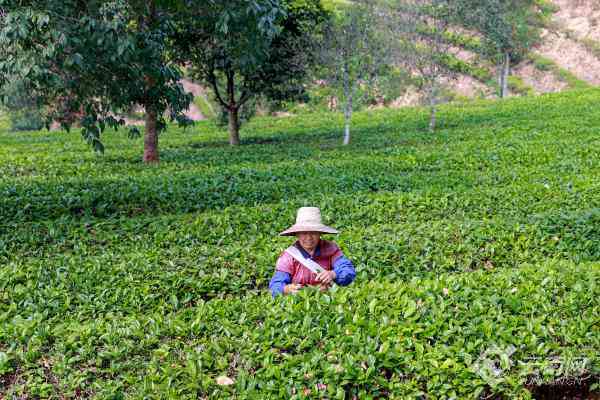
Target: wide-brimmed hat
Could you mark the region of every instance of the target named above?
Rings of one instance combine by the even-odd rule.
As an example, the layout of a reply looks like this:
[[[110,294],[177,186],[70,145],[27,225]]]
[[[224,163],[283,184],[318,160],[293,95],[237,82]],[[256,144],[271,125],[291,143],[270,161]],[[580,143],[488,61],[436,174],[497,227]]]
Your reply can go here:
[[[316,232],[334,234],[340,233],[338,231],[322,223],[320,209],[316,207],[302,207],[298,209],[295,224],[286,230],[280,233],[280,236],[290,236],[300,232]]]

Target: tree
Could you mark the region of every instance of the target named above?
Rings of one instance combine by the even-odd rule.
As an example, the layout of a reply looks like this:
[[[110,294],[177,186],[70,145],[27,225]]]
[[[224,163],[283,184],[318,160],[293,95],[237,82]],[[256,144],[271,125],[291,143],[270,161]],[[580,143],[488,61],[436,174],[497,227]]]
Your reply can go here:
[[[478,31],[483,35],[486,46],[488,57],[495,62],[498,67],[498,73],[500,93],[500,98],[508,96],[508,78],[510,74],[510,65],[525,55],[540,38],[541,30],[550,11],[547,5],[537,0],[455,0],[460,6],[462,22],[465,26]]]
[[[158,135],[166,126],[165,113],[172,120],[184,125],[190,123],[182,113],[188,108],[191,98],[179,83],[181,74],[177,66],[167,57],[173,25],[173,9],[178,3],[163,1],[126,1],[122,0],[83,2],[72,0],[21,1],[11,0],[0,0],[0,44],[4,56],[0,63],[0,77],[15,77],[27,82],[35,90],[37,106],[44,109],[48,125],[55,118],[68,130],[75,121],[81,123],[83,136],[97,151],[104,151],[100,135],[108,126],[116,129],[125,122],[115,117],[137,105],[142,105],[146,111],[143,161],[148,163],[159,162]],[[75,120],[62,118],[66,115],[76,115]],[[135,134],[137,129],[131,126],[130,133]]]
[[[239,145],[240,110],[250,99],[261,96],[276,100],[290,99],[301,94],[304,90],[303,83],[314,60],[312,48],[315,43],[314,36],[327,15],[318,0],[211,0],[205,8],[195,6],[206,1],[190,1],[185,18],[181,18],[180,29],[176,40],[180,62],[189,65],[192,76],[211,87],[217,101],[228,116],[229,126],[229,144]]]
[[[419,76],[421,88],[424,90],[430,111],[429,131],[434,132],[437,122],[437,108],[441,86],[441,78],[445,76],[453,76],[454,74],[447,59],[456,51],[447,39],[446,35],[457,15],[456,2],[452,0],[398,0],[394,10],[393,24],[398,34],[398,61]]]
[[[44,121],[37,107],[35,94],[28,85],[27,82],[15,79],[8,79],[5,85],[3,85],[0,94],[0,109],[8,113],[11,126],[11,130],[15,131],[26,130],[38,130],[44,127]]]
[[[362,82],[372,86],[376,77],[388,63],[390,52],[386,45],[387,35],[378,15],[381,10],[373,0],[358,0],[346,6],[341,6],[325,29],[323,51],[321,51],[323,71],[329,84],[339,90],[343,99],[344,121],[344,137],[343,144],[347,145],[350,141],[350,128],[355,97],[358,87]]]

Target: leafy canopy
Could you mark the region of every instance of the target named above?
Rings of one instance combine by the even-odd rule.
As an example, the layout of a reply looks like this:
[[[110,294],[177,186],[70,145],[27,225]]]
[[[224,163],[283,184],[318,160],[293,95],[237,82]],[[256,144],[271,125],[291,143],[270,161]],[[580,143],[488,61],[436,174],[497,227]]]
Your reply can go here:
[[[215,0],[207,3],[206,7],[193,7],[197,2],[192,1],[180,21],[176,37],[177,55],[181,62],[189,65],[193,76],[211,87],[217,101],[226,112],[236,112],[253,97],[263,96],[276,101],[286,100],[302,94],[304,81],[314,60],[312,48],[317,44],[315,35],[328,16],[318,0],[253,0]]]
[[[182,124],[188,123],[183,114],[192,99],[178,82],[181,77],[180,69],[167,56],[170,36],[174,27],[170,2],[151,2],[118,0],[82,2],[73,0],[22,1],[0,0],[0,46],[3,56],[0,62],[0,76],[3,80],[14,79],[26,81],[31,87],[39,107],[44,107],[47,123],[56,118],[67,130],[76,121],[82,124],[84,138],[98,150],[104,149],[99,136],[106,126],[117,127],[124,124],[124,120],[114,117],[138,105],[155,110],[158,116],[158,129],[164,129],[166,121],[162,115],[167,111],[169,118]],[[137,132],[133,127],[130,133]]]
[[[483,35],[485,47],[488,51],[489,56],[494,57],[500,54],[509,53],[513,60],[521,58],[539,39],[541,30],[552,10],[545,0],[457,0],[456,3],[461,11],[462,22],[467,28],[477,30]]]

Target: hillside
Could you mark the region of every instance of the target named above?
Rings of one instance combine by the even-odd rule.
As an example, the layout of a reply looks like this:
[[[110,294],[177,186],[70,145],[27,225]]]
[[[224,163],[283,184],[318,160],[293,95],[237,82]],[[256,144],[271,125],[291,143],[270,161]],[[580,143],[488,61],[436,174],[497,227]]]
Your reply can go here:
[[[600,3],[595,0],[551,0],[556,9],[549,24],[542,34],[542,40],[524,60],[512,67],[509,87],[511,96],[530,95],[557,92],[572,89],[578,89],[600,85]],[[461,71],[456,76],[443,79],[446,100],[450,101],[471,99],[496,98],[496,69],[487,61],[483,61],[472,42],[477,35],[467,32],[460,32],[461,40],[471,45],[457,46],[453,49],[457,59],[461,62]],[[182,83],[185,90],[193,94],[195,99],[186,114],[191,120],[198,121],[215,117],[218,106],[212,99],[210,91],[189,79],[183,79]],[[419,105],[423,103],[422,94],[411,86],[400,96],[387,104],[393,108]],[[137,117],[125,118],[129,124],[143,125],[143,121]],[[267,110],[260,109],[258,114],[264,114]],[[58,124],[54,124],[54,129],[59,129]],[[286,110],[294,112],[298,110]]]
[[[600,84],[600,3],[594,0],[552,0],[556,10],[548,27],[543,31],[541,43],[531,52],[530,56],[512,68],[512,78],[510,85],[512,95],[555,92],[591,85],[596,86]],[[459,95],[470,97],[478,96],[493,97],[494,89],[476,76],[464,74],[455,81],[449,82],[449,86]],[[476,68],[484,68],[487,72],[492,79],[495,73],[493,66],[477,63],[476,55],[467,50],[460,50],[459,58]]]
[[[328,113],[252,120],[241,132],[246,145],[231,149],[224,132],[207,120],[186,131],[171,126],[161,137],[161,165],[147,167],[139,159],[142,138],[131,140],[121,133],[106,134],[106,155],[93,154],[77,133],[54,132],[0,133],[0,398],[294,398],[530,398],[543,399],[546,392],[563,393],[566,398],[593,398],[588,391],[599,389],[600,235],[599,89],[495,101],[480,101],[440,108],[440,132],[427,133],[427,111],[419,108],[357,112],[354,143],[341,147],[341,118]],[[297,206],[318,205],[329,223],[343,232],[335,239],[357,267],[357,280],[348,288],[338,288],[326,294],[305,290],[298,296],[272,300],[266,289],[278,255],[291,241],[276,235],[293,221]]]
[[[548,27],[543,31],[541,43],[519,64],[512,67],[509,85],[510,95],[517,96],[549,93],[600,85],[600,3],[595,0],[552,0],[556,10]],[[496,98],[496,89],[495,85],[496,75],[495,67],[488,62],[484,62],[472,48],[458,46],[454,50],[458,58],[464,63],[462,68],[466,70],[454,77],[444,79],[448,100],[461,100],[477,98]],[[197,85],[185,79],[184,86],[198,97],[196,103],[192,106],[187,116],[195,120],[203,120],[206,113],[214,116],[214,110],[210,109],[209,95]],[[392,107],[416,106],[422,103],[422,96],[415,88],[409,88],[403,95],[390,103]],[[475,36],[466,32],[462,32],[462,39],[468,42]]]

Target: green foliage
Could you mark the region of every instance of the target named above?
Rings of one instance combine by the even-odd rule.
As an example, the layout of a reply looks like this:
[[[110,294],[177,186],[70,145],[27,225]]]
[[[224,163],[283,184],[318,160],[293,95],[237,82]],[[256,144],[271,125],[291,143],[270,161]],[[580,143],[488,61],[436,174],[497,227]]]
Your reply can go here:
[[[6,109],[2,107],[0,107],[0,129],[5,129],[8,122],[8,113]]]
[[[243,104],[238,111],[237,116],[240,125],[244,124],[251,120],[257,113],[257,104],[259,100],[255,97],[252,97]],[[229,122],[229,111],[222,107],[218,107],[218,111],[215,120],[216,124],[220,127],[227,127]]]
[[[508,76],[508,86],[511,92],[521,95],[530,96],[535,94],[534,89],[526,84],[520,77],[516,76]]]
[[[556,70],[557,68],[556,64],[552,60],[542,56],[532,54],[530,57],[532,60],[536,69],[547,72]]]
[[[207,96],[202,93],[194,98],[194,103],[198,108],[201,111],[202,115],[209,119],[215,118],[217,114],[216,115],[215,108],[218,106],[212,102]]]
[[[349,119],[353,109],[359,109],[366,103],[359,98],[373,97],[380,88],[378,78],[387,73],[395,73],[388,65],[391,64],[389,57],[392,50],[388,45],[389,41],[389,31],[381,27],[382,22],[378,17],[378,13],[384,12],[377,8],[377,4],[369,0],[363,0],[338,8],[332,21],[325,28],[321,61],[319,68],[320,75],[335,92],[335,95],[339,101],[338,108],[344,111]]]
[[[559,66],[552,60],[538,54],[530,53],[528,56],[536,68],[542,71],[552,72],[559,80],[567,83],[570,89],[585,89],[592,87],[589,83],[578,78],[569,71]]]
[[[362,110],[370,106],[383,105],[388,105],[406,92],[411,87],[418,86],[420,81],[412,76],[406,71],[400,68],[382,68],[377,77],[370,81],[356,85],[352,105],[354,110]],[[293,113],[322,112],[342,108],[340,102],[343,98],[340,99],[340,90],[321,81],[307,87],[307,93],[308,101],[303,104],[291,103],[284,109]]]
[[[255,118],[244,127],[249,145],[241,151],[222,142],[223,133],[211,122],[202,122],[192,131],[171,126],[163,139],[163,163],[149,171],[123,134],[105,135],[106,143],[119,151],[101,156],[80,151],[86,147],[63,132],[0,133],[0,394],[5,397],[188,398],[417,398],[527,397],[526,381],[551,382],[562,377],[584,376],[592,382],[598,382],[600,247],[599,166],[597,154],[600,90],[594,89],[493,103],[486,100],[439,108],[444,122],[435,136],[427,133],[428,110],[418,108],[355,113],[356,140],[349,146],[337,146],[339,115],[324,113],[285,118]],[[308,290],[295,297],[272,300],[266,290],[277,256],[291,241],[275,235],[292,222],[298,205],[320,205],[328,222],[343,232],[335,239],[357,266],[357,282],[324,294]],[[215,379],[223,374],[235,379],[233,386],[218,386]],[[487,359],[503,368],[498,377],[483,363]],[[584,367],[573,368],[572,359],[585,360]]]
[[[585,81],[578,78],[568,70],[560,67],[556,70],[558,78],[568,84],[569,88],[574,89],[583,89],[591,87],[591,85]]]
[[[44,121],[38,110],[24,109],[23,110],[13,111],[10,114],[10,122],[11,130],[16,131],[21,131],[38,130],[44,127]]]
[[[222,110],[221,114],[233,117],[229,123],[231,144],[239,144],[239,112],[252,110],[251,105],[245,105],[251,100],[262,96],[274,101],[284,101],[302,95],[304,82],[313,60],[312,49],[315,45],[315,35],[327,15],[321,6],[319,0],[288,0],[280,2],[273,0],[222,0],[208,3],[199,0],[200,6],[187,7],[180,15],[177,34],[176,57],[180,63],[190,64],[190,73],[194,78],[210,87],[214,95],[214,100]]]
[[[455,46],[471,51],[478,54],[485,54],[484,45],[479,37],[472,36],[464,34],[458,32],[448,31],[444,33],[444,38]]]
[[[189,123],[183,113],[191,100],[179,83],[181,72],[167,55],[173,38],[173,22],[170,2],[130,2],[120,1],[108,2],[48,1],[41,4],[8,0],[2,0],[0,18],[0,87],[6,84],[3,80],[15,79],[28,82],[36,95],[36,104],[44,109],[47,124],[57,119],[67,131],[76,121],[81,125],[83,138],[98,151],[104,150],[100,137],[107,127],[116,128],[125,123],[112,115],[121,115],[136,105],[141,104],[148,110],[154,110],[157,116],[156,126],[160,131],[166,124],[164,116],[185,126]]]
[[[483,67],[471,64],[471,63],[464,61],[457,57],[450,54],[447,54],[440,58],[440,62],[444,64],[448,69],[454,72],[470,76],[474,78],[483,83],[489,83],[493,78],[492,73],[487,69]]]
[[[41,112],[37,109],[36,98],[31,89],[26,83],[26,81],[14,79],[7,82],[0,90],[0,105],[6,110],[9,115],[11,128],[13,131],[34,130],[38,130],[44,127],[44,120]]]
[[[456,7],[460,10],[457,14],[458,20],[468,29],[473,29],[482,34],[487,52],[490,58],[495,60],[502,57],[505,53],[509,54],[512,61],[517,62],[539,41],[542,28],[544,27],[553,11],[548,2],[544,0],[456,0]]]
[[[4,132],[8,130],[10,127],[10,122],[9,118],[8,113],[7,111],[1,108],[0,109],[0,132]]]

